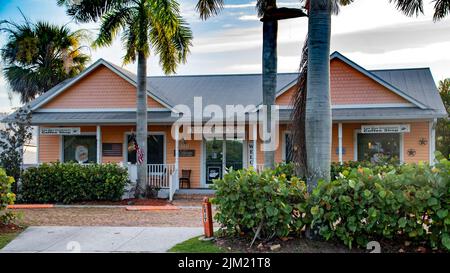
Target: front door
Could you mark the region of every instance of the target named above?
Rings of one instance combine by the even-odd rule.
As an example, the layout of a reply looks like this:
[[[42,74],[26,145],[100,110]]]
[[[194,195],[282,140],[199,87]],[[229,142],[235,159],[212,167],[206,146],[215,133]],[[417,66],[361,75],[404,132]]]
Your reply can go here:
[[[243,169],[243,159],[244,155],[243,146],[243,140],[224,140],[214,139],[212,140],[205,140],[205,167],[206,175],[205,180],[207,185],[212,184],[214,179],[218,179],[223,177],[223,173],[229,168],[238,169]]]

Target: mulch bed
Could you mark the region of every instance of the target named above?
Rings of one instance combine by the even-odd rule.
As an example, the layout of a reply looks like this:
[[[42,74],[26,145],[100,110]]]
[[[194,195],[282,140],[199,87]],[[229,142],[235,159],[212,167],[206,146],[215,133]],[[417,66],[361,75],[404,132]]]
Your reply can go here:
[[[21,226],[14,224],[10,223],[12,224],[3,225],[5,224],[0,224],[0,234],[12,233],[16,233],[22,231],[24,228]]]
[[[215,244],[231,252],[258,253],[278,252],[283,253],[368,253],[372,251],[361,248],[356,248],[350,249],[344,245],[338,242],[315,241],[309,240],[303,237],[299,238],[295,238],[289,237],[280,239],[278,238],[266,243],[256,241],[251,249],[250,246],[251,238],[236,238],[220,237],[215,240]],[[438,251],[434,251],[429,248],[410,244],[409,242],[403,243],[392,241],[381,241],[381,253],[429,253],[440,252]]]
[[[128,206],[132,205],[145,206],[161,206],[170,205],[170,202],[166,199],[138,199],[134,198],[132,199],[126,199],[118,201],[90,201],[74,203],[74,205],[121,205]]]

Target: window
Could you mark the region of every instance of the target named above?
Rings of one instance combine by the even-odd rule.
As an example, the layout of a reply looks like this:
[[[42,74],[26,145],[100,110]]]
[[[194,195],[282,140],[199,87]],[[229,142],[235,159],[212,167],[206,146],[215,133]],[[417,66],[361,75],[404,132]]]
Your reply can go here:
[[[63,156],[63,161],[66,162],[73,161],[81,163],[92,163],[97,161],[97,149],[96,136],[63,136],[63,149],[64,153]]]
[[[289,163],[293,161],[293,150],[292,135],[290,132],[286,132],[285,134],[284,153],[284,161]]]
[[[357,133],[357,147],[358,161],[369,161],[375,163],[387,159],[400,159],[400,134],[367,134]]]
[[[164,164],[164,135],[150,135],[148,136],[147,145],[147,164]],[[136,151],[132,149],[128,149],[127,160],[129,162],[133,164],[137,163],[136,162]],[[129,134],[128,136],[128,143],[127,147],[130,147],[131,136]]]

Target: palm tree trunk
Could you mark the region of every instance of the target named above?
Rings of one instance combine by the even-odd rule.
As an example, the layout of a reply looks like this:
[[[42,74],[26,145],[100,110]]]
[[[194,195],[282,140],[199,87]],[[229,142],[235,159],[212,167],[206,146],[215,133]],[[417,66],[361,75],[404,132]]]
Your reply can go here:
[[[140,198],[144,197],[147,184],[147,136],[148,132],[147,111],[147,91],[146,84],[147,66],[145,54],[142,52],[138,52],[137,86],[137,111],[136,132],[137,130],[136,138],[138,144],[140,148],[143,152],[143,160],[142,164],[138,165],[137,170],[138,178],[136,190],[135,195]]]
[[[311,0],[310,2],[308,34],[309,32],[308,49],[307,98],[305,118],[305,136],[307,156],[307,178],[308,190],[311,191],[317,186],[318,181],[322,179],[328,181],[330,180],[331,148],[331,139],[332,127],[331,112],[330,89],[330,62],[329,58],[330,54],[331,16],[331,1],[327,0]]]
[[[262,60],[263,70],[262,76],[263,104],[267,109],[266,116],[267,119],[266,128],[267,133],[271,132],[273,122],[271,116],[272,108],[275,104],[275,100],[277,81],[277,42],[278,22],[275,20],[271,21],[263,21],[263,51],[262,55],[263,61]],[[264,151],[264,168],[273,168],[275,164],[275,150]]]

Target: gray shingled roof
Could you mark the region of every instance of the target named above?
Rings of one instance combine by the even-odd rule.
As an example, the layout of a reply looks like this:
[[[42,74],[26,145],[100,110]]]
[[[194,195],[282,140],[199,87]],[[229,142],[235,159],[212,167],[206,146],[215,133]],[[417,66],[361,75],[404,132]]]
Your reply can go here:
[[[445,113],[445,109],[434,81],[433,77],[429,68],[417,68],[413,69],[400,69],[378,70],[371,70],[370,72],[381,78],[387,82],[401,90],[403,90],[412,97],[421,102],[432,109],[441,110]]]
[[[260,105],[262,101],[262,76],[258,74],[230,74],[226,75],[163,76],[153,77],[148,77],[147,86],[148,92],[172,108],[179,103],[193,108],[194,96],[203,97],[203,106],[213,104],[220,105],[224,110],[226,105]],[[333,120],[380,119],[409,118],[434,118],[448,116],[438,92],[429,68],[405,69],[377,70],[367,71],[335,51],[331,58],[338,58],[355,66],[365,74],[412,99],[421,103],[426,108],[413,107],[409,108],[363,109],[333,109]],[[135,122],[134,112],[106,112],[100,113],[96,112],[76,113],[39,113],[35,112],[33,118],[33,123],[52,122],[101,122],[124,121]],[[29,105],[33,107],[55,94],[59,90],[72,83],[84,75],[80,75],[62,82],[34,100]],[[299,73],[279,73],[277,79],[277,94],[295,83]],[[119,66],[100,59],[87,70],[101,64],[109,66],[131,82],[136,83],[136,75]],[[163,112],[149,115],[154,117],[153,122],[173,122],[173,117],[164,116]],[[288,111],[281,111],[280,118],[289,122]]]
[[[60,123],[69,124],[96,124],[100,123],[105,124],[128,124],[136,122],[136,112],[126,111],[122,111],[120,112],[78,112],[70,113],[66,112],[62,113],[46,112],[35,112],[32,116],[32,124],[36,125],[45,124],[62,124]],[[148,112],[148,119],[150,123],[170,124],[177,120],[177,117],[173,115],[171,111],[165,111],[163,112]],[[11,114],[5,121],[14,116]]]
[[[178,104],[183,104],[188,106],[192,109],[195,96],[202,97],[203,106],[213,104],[220,105],[224,110],[226,105],[233,105],[237,104],[258,106],[262,101],[262,76],[259,74],[229,74],[227,75],[206,75],[184,76],[171,76],[149,77],[148,84],[150,92],[158,96],[166,98],[175,105]],[[277,79],[277,91],[281,89],[295,80],[298,74],[296,73],[279,73]]]

